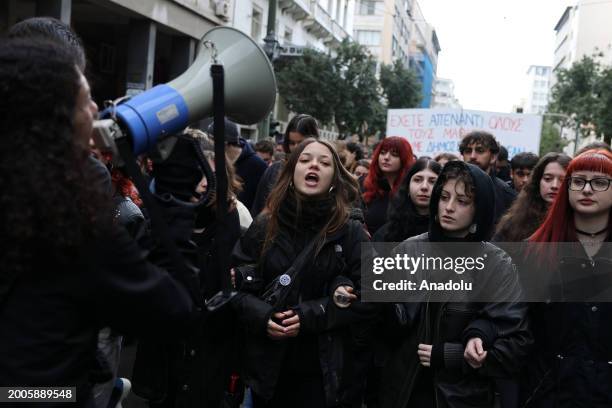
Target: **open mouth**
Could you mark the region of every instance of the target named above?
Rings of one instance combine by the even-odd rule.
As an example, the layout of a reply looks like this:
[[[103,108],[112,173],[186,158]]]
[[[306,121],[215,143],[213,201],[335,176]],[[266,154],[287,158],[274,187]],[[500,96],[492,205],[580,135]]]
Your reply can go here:
[[[319,180],[319,175],[315,173],[311,172],[310,172],[306,174],[305,178],[305,182],[306,186],[313,187],[314,187],[318,184]]]

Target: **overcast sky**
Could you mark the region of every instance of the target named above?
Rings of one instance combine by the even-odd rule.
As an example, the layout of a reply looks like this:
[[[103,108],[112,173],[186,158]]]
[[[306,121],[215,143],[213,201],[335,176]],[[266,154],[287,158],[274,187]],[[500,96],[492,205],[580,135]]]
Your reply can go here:
[[[419,0],[425,19],[435,27],[441,47],[437,72],[438,77],[453,79],[455,86],[455,94],[464,109],[469,109],[508,112],[525,97],[526,90],[525,79],[527,70],[530,65],[552,65],[554,46],[554,27],[567,6],[575,4],[575,0]]]

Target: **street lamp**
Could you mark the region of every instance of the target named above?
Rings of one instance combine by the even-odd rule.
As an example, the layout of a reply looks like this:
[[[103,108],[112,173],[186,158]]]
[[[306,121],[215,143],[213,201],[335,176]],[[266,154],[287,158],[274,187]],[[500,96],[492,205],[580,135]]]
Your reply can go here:
[[[275,26],[276,20],[276,16],[277,0],[269,0],[267,26],[263,49],[267,56],[272,66],[274,67],[274,62],[278,59],[280,50],[279,43],[277,39]],[[270,115],[259,123],[258,128],[257,136],[256,140],[267,137],[269,130],[270,122],[273,116],[273,112],[270,112]]]
[[[275,26],[276,20],[276,16],[277,0],[269,0],[268,16],[266,36],[263,41],[264,41],[264,51],[272,64],[278,58],[279,54],[279,43],[277,39]]]
[[[568,115],[559,113],[544,113],[543,116],[555,117],[565,119],[565,120],[573,122],[575,127],[575,133],[574,150],[574,154],[576,153],[578,146],[579,137],[580,133],[580,122],[576,119]],[[562,135],[563,125],[562,127],[561,125],[561,137]]]

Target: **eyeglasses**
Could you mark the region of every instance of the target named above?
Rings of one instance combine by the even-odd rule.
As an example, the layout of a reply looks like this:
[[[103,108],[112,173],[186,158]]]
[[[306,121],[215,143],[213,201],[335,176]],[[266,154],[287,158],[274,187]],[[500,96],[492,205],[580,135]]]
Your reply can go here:
[[[607,178],[596,178],[589,180],[583,178],[577,177],[571,177],[569,184],[569,189],[573,191],[582,191],[588,183],[592,190],[598,192],[606,191],[610,186],[611,180]]]

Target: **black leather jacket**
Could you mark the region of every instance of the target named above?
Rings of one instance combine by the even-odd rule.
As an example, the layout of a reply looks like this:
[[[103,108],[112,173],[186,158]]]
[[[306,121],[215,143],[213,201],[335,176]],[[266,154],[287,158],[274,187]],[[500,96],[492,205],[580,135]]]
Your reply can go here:
[[[533,340],[526,321],[527,306],[518,302],[521,292],[517,275],[507,254],[490,243],[482,243],[482,254],[486,254],[489,262],[495,262],[493,269],[495,273],[488,276],[487,288],[503,292],[503,299],[514,301],[502,303],[449,302],[445,303],[406,303],[397,305],[405,318],[404,327],[395,327],[394,338],[389,341],[390,352],[383,374],[380,396],[381,406],[403,408],[408,404],[413,393],[424,391],[415,389],[415,385],[423,370],[432,370],[435,403],[436,407],[462,408],[467,407],[492,407],[494,395],[494,378],[504,378],[519,372]],[[482,367],[474,370],[463,357],[466,344],[473,337],[480,337],[488,354]],[[433,345],[431,368],[426,368],[421,365],[416,351],[420,343]],[[408,240],[413,242],[429,242],[427,233]],[[403,252],[413,251],[404,244]]]

